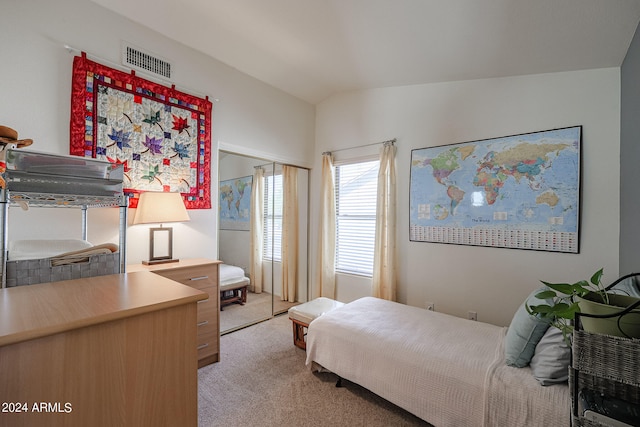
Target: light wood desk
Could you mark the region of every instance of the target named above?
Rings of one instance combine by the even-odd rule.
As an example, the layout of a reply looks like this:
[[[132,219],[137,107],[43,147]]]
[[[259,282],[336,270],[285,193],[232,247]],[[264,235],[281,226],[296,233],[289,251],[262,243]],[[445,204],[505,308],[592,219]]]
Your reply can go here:
[[[177,426],[197,426],[197,389],[196,302],[207,298],[207,294],[148,272],[129,273],[0,289],[0,426]]]

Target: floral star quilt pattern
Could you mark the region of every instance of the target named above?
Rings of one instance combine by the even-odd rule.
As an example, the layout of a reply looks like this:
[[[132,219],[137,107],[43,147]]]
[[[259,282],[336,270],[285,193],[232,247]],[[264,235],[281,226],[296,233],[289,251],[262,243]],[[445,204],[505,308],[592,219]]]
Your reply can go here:
[[[210,152],[212,103],[208,100],[177,91],[174,86],[168,87],[140,78],[133,72],[127,73],[107,67],[87,59],[85,53],[74,58],[71,107],[71,135],[70,154],[124,164],[125,183],[125,193],[131,194],[129,207],[136,207],[139,194],[146,191],[180,192],[188,209],[211,209],[211,167]]]

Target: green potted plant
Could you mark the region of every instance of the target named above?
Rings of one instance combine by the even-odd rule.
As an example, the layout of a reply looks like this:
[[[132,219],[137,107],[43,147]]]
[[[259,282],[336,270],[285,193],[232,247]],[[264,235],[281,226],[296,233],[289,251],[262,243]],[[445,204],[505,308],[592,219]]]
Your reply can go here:
[[[635,304],[640,304],[640,299],[626,295],[611,293],[602,284],[603,269],[599,269],[589,280],[581,280],[572,284],[566,283],[552,283],[541,281],[548,289],[540,292],[534,296],[539,299],[548,300],[546,304],[531,305],[527,303],[526,308],[529,314],[549,320],[551,325],[561,330],[566,342],[570,343],[569,337],[573,330],[573,321],[577,312],[592,315],[613,315],[618,314],[626,308]],[[640,338],[640,310],[632,310],[631,312],[622,316],[599,318],[581,316],[582,326],[586,331],[610,335]],[[619,282],[615,281],[610,287]]]

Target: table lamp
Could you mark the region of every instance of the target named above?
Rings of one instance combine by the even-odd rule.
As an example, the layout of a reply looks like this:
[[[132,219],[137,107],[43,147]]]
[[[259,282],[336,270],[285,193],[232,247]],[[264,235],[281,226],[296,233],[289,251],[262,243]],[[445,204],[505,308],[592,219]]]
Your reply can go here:
[[[183,222],[191,220],[189,216],[180,193],[162,192],[155,192],[149,191],[140,194],[133,222],[133,225],[140,224],[160,223],[160,227],[156,227],[150,228],[150,243],[149,260],[142,263],[146,265],[151,265],[163,263],[176,262],[180,260],[173,258],[173,227],[163,227],[162,224],[169,222]]]

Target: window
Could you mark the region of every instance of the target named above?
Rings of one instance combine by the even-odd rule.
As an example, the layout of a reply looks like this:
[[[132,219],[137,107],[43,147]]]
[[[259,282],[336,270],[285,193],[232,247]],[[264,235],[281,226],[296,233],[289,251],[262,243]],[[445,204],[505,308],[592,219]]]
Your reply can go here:
[[[372,277],[373,269],[373,259],[375,240],[377,181],[379,166],[379,160],[338,165],[335,167],[336,205],[336,271]]]
[[[264,196],[264,253],[263,251],[264,258],[268,260],[281,261],[282,220],[283,190],[282,174],[274,175],[265,175]]]

